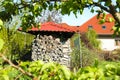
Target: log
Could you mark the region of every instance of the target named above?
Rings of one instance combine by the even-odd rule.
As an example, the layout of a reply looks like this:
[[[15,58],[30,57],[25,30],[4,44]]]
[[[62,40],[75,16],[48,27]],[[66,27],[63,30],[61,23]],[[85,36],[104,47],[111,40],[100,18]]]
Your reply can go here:
[[[56,38],[51,35],[47,36],[48,35],[42,35],[38,34],[36,38],[33,40],[32,45],[32,57],[31,57],[34,61],[37,60],[43,60],[45,62],[53,61],[58,63],[63,64],[67,66],[68,66],[68,64],[70,60],[69,58],[70,58],[69,54],[67,53],[69,53],[69,49],[71,48],[67,47],[68,45],[67,46],[68,43],[64,46],[66,46],[65,48],[67,49],[64,49],[64,47],[60,39],[61,38]],[[66,51],[63,51],[64,50]]]

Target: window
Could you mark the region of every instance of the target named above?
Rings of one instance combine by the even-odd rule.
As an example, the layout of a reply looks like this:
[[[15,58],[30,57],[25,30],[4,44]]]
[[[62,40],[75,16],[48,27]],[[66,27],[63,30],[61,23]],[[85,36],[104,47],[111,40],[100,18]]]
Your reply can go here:
[[[89,24],[88,29],[93,29],[93,27],[94,26],[90,25]]]
[[[103,27],[102,25],[102,29],[105,30],[106,28],[105,24]]]

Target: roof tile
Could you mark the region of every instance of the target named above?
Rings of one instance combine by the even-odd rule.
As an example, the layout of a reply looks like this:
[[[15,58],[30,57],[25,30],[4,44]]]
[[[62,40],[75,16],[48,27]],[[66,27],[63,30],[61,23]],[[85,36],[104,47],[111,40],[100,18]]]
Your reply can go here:
[[[56,24],[58,23],[50,22],[46,22],[42,24],[41,25],[40,29],[35,27],[33,27],[30,29],[28,30],[31,31],[49,31],[62,32],[77,32],[77,28],[75,27],[70,26],[64,23]]]
[[[109,18],[107,17],[113,17],[109,14],[107,14],[106,17],[107,22],[103,23],[105,24],[100,24],[99,21],[101,19],[97,19],[97,15],[92,18],[85,23],[81,26],[79,27],[79,31],[82,32],[87,32],[88,30],[88,26],[92,26],[92,29],[96,31],[97,34],[102,35],[109,35],[113,34],[114,30],[113,32],[112,27],[114,26],[114,22],[109,22],[108,20]],[[102,26],[106,26],[107,27],[103,29]]]

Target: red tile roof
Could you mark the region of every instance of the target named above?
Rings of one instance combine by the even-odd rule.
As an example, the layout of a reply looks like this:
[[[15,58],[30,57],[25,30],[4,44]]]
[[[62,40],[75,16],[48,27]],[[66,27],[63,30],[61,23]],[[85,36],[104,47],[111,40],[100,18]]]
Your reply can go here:
[[[49,31],[62,32],[76,32],[77,30],[77,28],[75,27],[70,26],[64,23],[59,24],[52,22],[46,22],[42,24],[41,23],[40,29],[36,27],[32,27],[32,28],[28,30],[30,31]]]
[[[106,20],[109,22],[105,22],[104,24],[100,24],[99,21],[101,19],[97,19],[97,15],[92,18],[85,23],[81,26],[79,27],[79,31],[82,32],[87,32],[88,30],[88,26],[92,26],[92,29],[95,30],[98,35],[109,35],[113,34],[112,26],[113,27],[114,26],[114,22],[110,22],[108,20],[109,18],[107,17],[113,17],[109,14],[107,14],[106,16]],[[106,26],[105,30],[104,28],[103,30],[102,26]]]

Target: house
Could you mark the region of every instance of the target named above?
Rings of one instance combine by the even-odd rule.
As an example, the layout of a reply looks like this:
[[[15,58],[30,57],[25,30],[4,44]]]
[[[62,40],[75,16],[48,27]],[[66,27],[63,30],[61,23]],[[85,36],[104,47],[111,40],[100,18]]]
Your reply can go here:
[[[67,66],[70,67],[70,54],[72,50],[70,46],[70,38],[71,38],[73,34],[77,32],[77,28],[75,27],[70,26],[64,23],[60,23],[60,24],[52,22],[46,22],[42,24],[41,23],[40,28],[38,28],[34,26],[32,26],[32,28],[28,30],[28,34],[29,33],[36,35],[36,36],[32,43],[32,60],[43,60],[45,62],[53,61]]]
[[[113,32],[112,27],[114,26],[114,22],[110,22],[109,20],[111,16],[111,18],[113,17],[109,14],[107,14],[105,18],[106,20],[106,22],[102,24],[100,24],[101,17],[101,15],[99,19],[97,19],[97,15],[93,17],[85,23],[79,27],[79,31],[82,32],[86,32],[90,29],[96,30],[94,31],[96,32],[98,36],[98,40],[102,41],[101,42],[101,49],[104,50],[109,50],[110,51],[120,47],[120,37],[113,37],[114,30]]]

